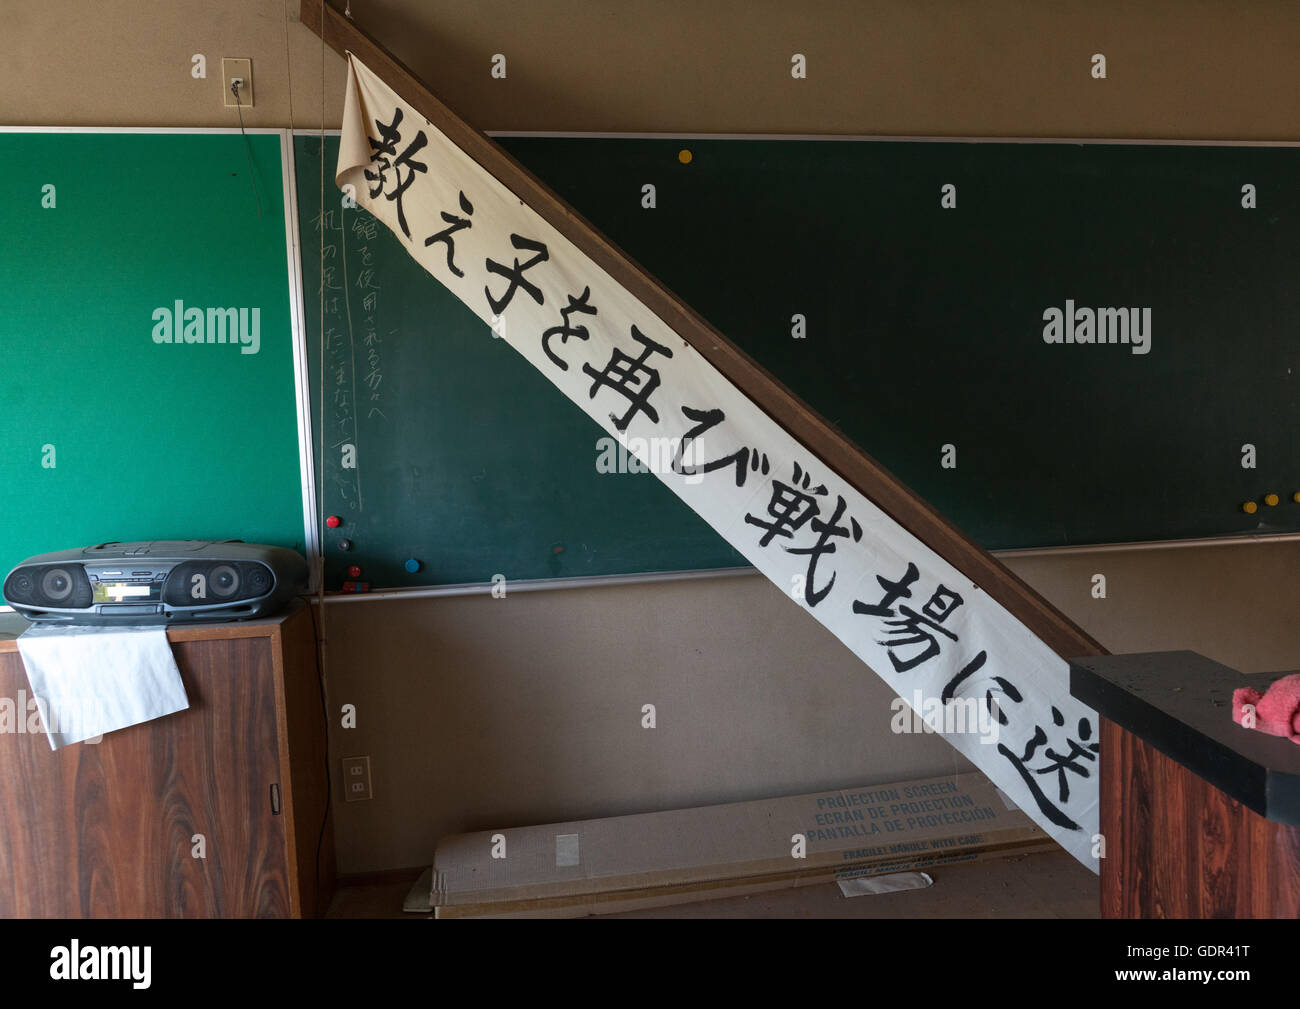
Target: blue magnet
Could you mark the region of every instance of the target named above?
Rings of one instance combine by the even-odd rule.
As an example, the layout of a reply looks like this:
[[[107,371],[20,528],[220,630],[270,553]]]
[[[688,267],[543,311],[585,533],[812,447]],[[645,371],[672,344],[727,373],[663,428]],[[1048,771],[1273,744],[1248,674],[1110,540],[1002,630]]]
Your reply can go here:
[[[422,565],[420,561],[412,558],[407,560],[404,565],[405,570],[410,573],[415,573],[419,571]]]

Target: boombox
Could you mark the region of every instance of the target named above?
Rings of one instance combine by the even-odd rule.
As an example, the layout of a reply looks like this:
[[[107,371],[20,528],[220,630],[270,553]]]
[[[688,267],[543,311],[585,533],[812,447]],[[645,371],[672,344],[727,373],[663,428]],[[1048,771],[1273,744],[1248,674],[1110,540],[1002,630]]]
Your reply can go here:
[[[232,541],[157,541],[107,544],[35,556],[14,567],[3,583],[3,600],[30,621],[84,624],[161,624],[186,621],[238,620],[272,615],[307,585],[308,565],[302,556],[290,549]]]

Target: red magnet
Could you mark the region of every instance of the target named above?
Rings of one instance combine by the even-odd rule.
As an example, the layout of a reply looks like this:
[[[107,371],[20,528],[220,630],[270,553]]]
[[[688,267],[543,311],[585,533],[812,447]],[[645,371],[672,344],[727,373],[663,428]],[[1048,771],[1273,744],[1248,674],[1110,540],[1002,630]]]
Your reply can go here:
[[[351,579],[358,579],[361,575],[362,571],[361,566],[353,565],[348,567],[348,574]]]
[[[326,526],[330,528],[338,528],[342,523],[342,519],[338,516],[332,515],[327,517],[325,521]]]

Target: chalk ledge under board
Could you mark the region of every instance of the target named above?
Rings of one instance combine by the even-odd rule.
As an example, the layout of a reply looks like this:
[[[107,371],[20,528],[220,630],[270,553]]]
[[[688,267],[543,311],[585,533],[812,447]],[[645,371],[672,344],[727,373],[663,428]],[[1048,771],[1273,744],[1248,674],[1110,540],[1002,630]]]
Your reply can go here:
[[[989,552],[1000,559],[1011,559],[1119,552],[1140,552],[1224,546],[1262,545],[1271,543],[1300,542],[1300,533],[1246,534],[1240,536],[1176,540],[999,550]],[[649,583],[732,578],[743,576],[761,576],[756,568],[748,566],[687,571],[650,572],[641,574],[607,575],[554,579],[523,579],[505,582],[508,592],[534,592],[538,591],[612,587]],[[495,587],[491,582],[426,587],[415,586],[360,592],[329,591],[319,597],[329,603],[367,600],[490,595]]]
[[[507,592],[534,592],[538,591],[613,587],[649,583],[732,578],[743,576],[760,576],[753,566],[690,571],[651,572],[643,574],[594,576],[563,579],[531,579],[506,582]],[[1300,541],[1300,533],[1160,541],[990,551],[995,557],[1014,558],[1112,552],[1132,552],[1202,547],[1254,545]],[[495,587],[491,582],[427,587],[417,586],[361,592],[328,591],[319,596],[308,594],[301,598],[312,601],[320,599],[328,603],[375,600],[490,595]],[[0,606],[0,614],[17,614],[10,606]],[[4,625],[0,623],[0,640],[17,635],[6,635]]]

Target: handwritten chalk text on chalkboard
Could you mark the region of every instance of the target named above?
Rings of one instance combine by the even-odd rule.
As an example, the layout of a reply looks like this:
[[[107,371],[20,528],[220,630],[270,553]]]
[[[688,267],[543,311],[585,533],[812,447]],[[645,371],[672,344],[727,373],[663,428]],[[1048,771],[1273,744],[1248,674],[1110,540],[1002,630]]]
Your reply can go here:
[[[1152,308],[1076,308],[1073,299],[1066,299],[1064,310],[1051,306],[1044,311],[1042,317],[1046,324],[1043,330],[1043,342],[1050,344],[1129,344],[1133,354],[1144,355],[1150,352],[1152,331]]]
[[[153,342],[157,344],[223,344],[240,345],[241,354],[257,354],[260,349],[260,308],[210,308],[184,307],[183,302],[177,298],[173,308],[160,307],[153,310],[152,318],[155,323],[152,333]]]

